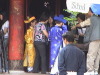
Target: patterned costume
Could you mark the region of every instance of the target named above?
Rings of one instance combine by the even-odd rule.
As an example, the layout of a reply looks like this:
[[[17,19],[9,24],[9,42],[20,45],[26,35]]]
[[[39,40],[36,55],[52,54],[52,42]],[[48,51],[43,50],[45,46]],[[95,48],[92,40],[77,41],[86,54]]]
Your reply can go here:
[[[64,25],[61,27],[60,27],[56,25],[55,26],[51,28],[49,35],[50,41],[50,62],[51,74],[56,74],[58,71],[58,55],[60,51],[61,46],[62,48],[63,43],[62,38],[62,34],[67,31],[67,27]]]
[[[33,43],[34,42],[33,35],[34,30],[33,27],[30,27],[27,31],[26,35],[25,36],[26,45],[25,50],[24,59],[23,66],[26,67],[33,67],[35,58],[35,53],[36,55],[35,50]]]

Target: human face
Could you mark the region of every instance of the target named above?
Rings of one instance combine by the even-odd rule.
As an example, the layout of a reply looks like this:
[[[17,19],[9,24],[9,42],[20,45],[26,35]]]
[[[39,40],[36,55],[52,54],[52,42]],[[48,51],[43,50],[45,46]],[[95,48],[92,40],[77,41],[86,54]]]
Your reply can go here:
[[[0,20],[3,20],[3,15],[0,14]]]
[[[68,42],[64,37],[63,41],[66,46],[68,43]]]
[[[94,14],[89,10],[89,12],[87,14],[88,17],[90,17]]]
[[[61,22],[61,26],[63,26],[65,24]]]
[[[81,23],[83,21],[78,17],[77,19],[78,23]]]
[[[52,17],[49,17],[48,21],[50,24],[54,22],[53,21]]]
[[[36,25],[37,21],[33,21],[35,22],[31,22],[31,26],[34,27]]]

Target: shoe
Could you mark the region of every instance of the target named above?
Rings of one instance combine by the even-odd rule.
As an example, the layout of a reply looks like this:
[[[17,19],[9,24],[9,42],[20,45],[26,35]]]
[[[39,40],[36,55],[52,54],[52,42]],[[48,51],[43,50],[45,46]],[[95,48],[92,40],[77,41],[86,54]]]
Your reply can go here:
[[[94,72],[95,75],[98,75],[98,72]]]
[[[31,72],[33,71],[33,67],[29,67],[27,68],[28,72],[32,73]]]
[[[91,71],[93,72],[87,72],[83,74],[85,75],[98,75],[98,72]]]
[[[91,74],[87,72],[85,73],[83,74],[85,75],[89,75]]]

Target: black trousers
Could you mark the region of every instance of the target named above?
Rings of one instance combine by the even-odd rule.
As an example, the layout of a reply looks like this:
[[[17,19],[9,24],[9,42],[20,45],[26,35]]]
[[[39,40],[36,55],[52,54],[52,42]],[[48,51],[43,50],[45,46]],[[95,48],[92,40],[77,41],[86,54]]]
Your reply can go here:
[[[41,42],[35,41],[34,44],[36,52],[36,56],[33,69],[33,73],[34,71],[35,73],[39,72],[39,69],[41,69],[41,73],[46,73],[47,69],[46,62],[46,44],[43,42]]]

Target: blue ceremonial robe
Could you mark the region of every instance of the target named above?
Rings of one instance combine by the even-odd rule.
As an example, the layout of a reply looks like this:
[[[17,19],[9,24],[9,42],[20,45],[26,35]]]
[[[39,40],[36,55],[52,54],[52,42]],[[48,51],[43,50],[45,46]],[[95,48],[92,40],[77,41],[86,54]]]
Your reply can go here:
[[[50,67],[51,69],[54,65],[54,61],[55,63],[56,57],[57,57],[60,50],[60,46],[61,47],[63,43],[62,38],[62,34],[65,32],[67,32],[67,27],[68,26],[64,25],[61,27],[60,27],[56,25],[55,26],[51,28],[49,33],[50,45]]]

